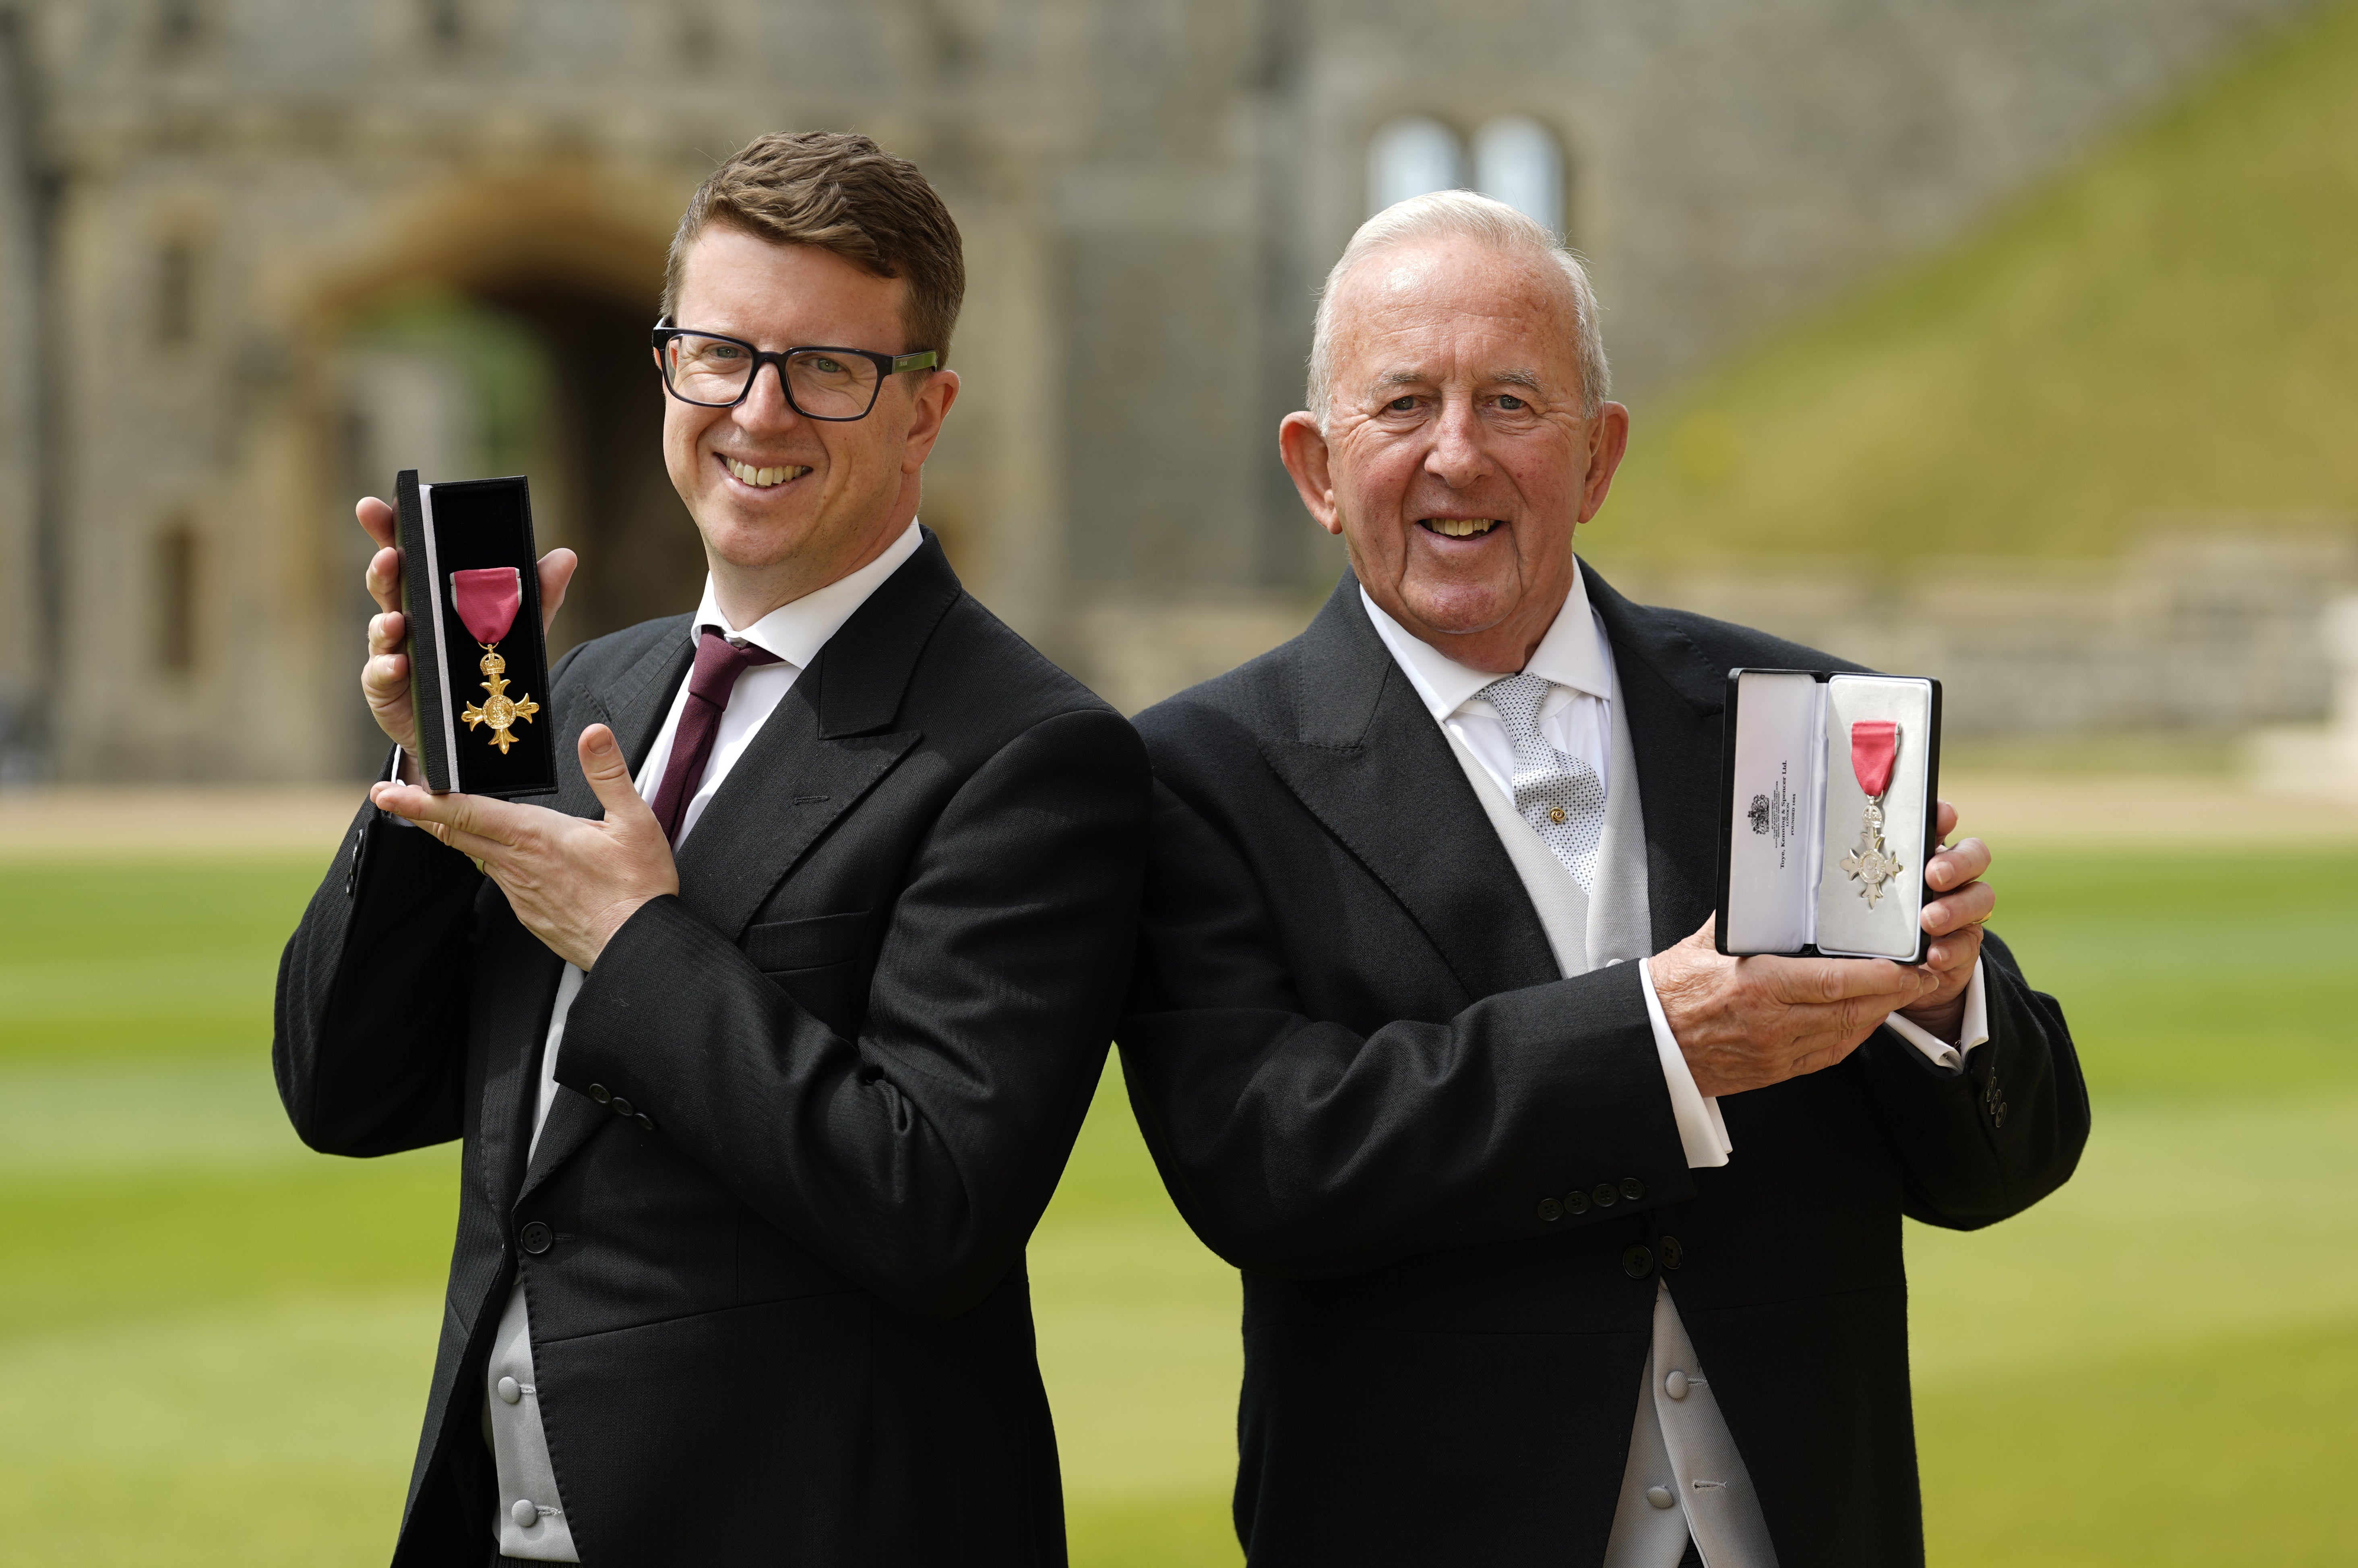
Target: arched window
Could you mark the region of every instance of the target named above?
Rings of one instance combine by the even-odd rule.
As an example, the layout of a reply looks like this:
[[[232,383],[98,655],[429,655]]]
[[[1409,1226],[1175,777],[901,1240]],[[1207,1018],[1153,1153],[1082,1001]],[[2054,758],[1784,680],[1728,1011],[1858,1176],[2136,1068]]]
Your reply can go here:
[[[1457,136],[1448,127],[1427,116],[1396,117],[1379,129],[1369,146],[1368,169],[1368,211],[1371,215],[1400,201],[1429,192],[1459,188],[1464,184],[1464,158]]]
[[[1475,188],[1482,193],[1510,205],[1560,236],[1564,234],[1564,174],[1563,155],[1552,134],[1529,116],[1510,115],[1493,119],[1480,129],[1475,142]]]

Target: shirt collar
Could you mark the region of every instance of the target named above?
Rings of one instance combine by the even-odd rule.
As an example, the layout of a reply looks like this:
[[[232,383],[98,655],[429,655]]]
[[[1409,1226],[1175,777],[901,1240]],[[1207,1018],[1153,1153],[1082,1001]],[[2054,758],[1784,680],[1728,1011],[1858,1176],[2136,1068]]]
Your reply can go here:
[[[691,628],[691,640],[699,638],[705,627],[760,647],[796,668],[807,667],[831,636],[922,544],[921,525],[914,518],[905,531],[872,561],[850,574],[773,611],[745,629],[732,629],[719,606],[709,573]]]
[[[1525,672],[1541,676],[1551,682],[1609,701],[1612,694],[1612,660],[1585,590],[1585,576],[1575,557],[1574,579],[1560,611],[1525,666]],[[1377,633],[1437,721],[1448,719],[1500,676],[1457,663],[1407,631],[1376,604],[1361,586],[1361,600]]]

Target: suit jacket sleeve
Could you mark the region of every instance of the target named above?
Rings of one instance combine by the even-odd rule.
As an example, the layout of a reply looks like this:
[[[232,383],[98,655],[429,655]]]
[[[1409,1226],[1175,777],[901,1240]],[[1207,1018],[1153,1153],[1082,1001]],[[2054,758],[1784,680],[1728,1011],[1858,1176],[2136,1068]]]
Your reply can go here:
[[[1447,1017],[1348,1023],[1314,1015],[1303,1000],[1288,943],[1259,875],[1212,810],[1158,781],[1138,977],[1120,1036],[1134,1108],[1174,1198],[1205,1243],[1233,1264],[1272,1275],[1308,1278],[1359,1272],[1433,1249],[1551,1235],[1629,1212],[1621,1206],[1578,1216],[1541,1206],[1569,1192],[1637,1177],[1647,1206],[1679,1201],[1693,1192],[1634,964],[1488,996]],[[1381,929],[1317,933],[1341,968],[1381,971]]]
[[[570,1014],[556,1075],[568,1087],[624,1095],[669,1139],[767,1219],[853,1280],[906,1311],[946,1315],[978,1302],[1016,1260],[1048,1199],[1095,1087],[1130,965],[1148,782],[1143,751],[1130,724],[1108,709],[1065,712],[1026,730],[973,773],[924,837],[892,913],[857,1039],[840,1036],[765,978],[733,943],[668,897],[648,903],[616,933],[591,970]]]
[[[463,1133],[469,993],[479,899],[502,897],[468,859],[366,803],[282,956],[276,997],[273,1060],[279,1093],[298,1136],[320,1152],[370,1157],[455,1140]],[[579,644],[560,657],[551,673],[552,701],[582,649]]]
[[[470,861],[425,832],[402,826],[366,804],[283,954],[276,989],[273,1061],[281,1098],[302,1141],[321,1152],[373,1157],[460,1137],[471,944],[476,899],[489,885]]]
[[[1977,1228],[2019,1213],[2062,1184],[2074,1171],[2091,1125],[2087,1093],[2061,1010],[2053,997],[2030,989],[2009,949],[1994,935],[1986,935],[1982,957],[1991,1037],[1971,1053],[1962,1072],[1942,1070],[1888,1030],[1879,1031],[1848,1065],[1862,1072],[1904,1173],[1906,1213],[1921,1221],[1957,1229]]]

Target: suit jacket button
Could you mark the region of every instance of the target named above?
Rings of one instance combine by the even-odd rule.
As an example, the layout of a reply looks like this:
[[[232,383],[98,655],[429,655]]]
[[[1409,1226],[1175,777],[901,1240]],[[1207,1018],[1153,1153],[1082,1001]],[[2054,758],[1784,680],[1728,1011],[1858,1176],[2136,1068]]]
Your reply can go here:
[[[524,1224],[518,1234],[519,1242],[526,1252],[535,1255],[546,1253],[553,1243],[553,1233],[546,1224],[536,1220]]]
[[[1654,1509],[1666,1510],[1673,1506],[1676,1498],[1669,1487],[1658,1485],[1648,1488],[1645,1495],[1650,1505]]]
[[[631,1117],[633,1113],[633,1107],[627,1098],[618,1096],[611,1098],[611,1107],[615,1113],[625,1118]]]
[[[1551,1196],[1541,1199],[1537,1206],[1537,1215],[1541,1221],[1552,1223],[1560,1219],[1563,1213],[1563,1206],[1558,1199]]]
[[[1674,1271],[1682,1266],[1683,1260],[1683,1247],[1676,1237],[1663,1236],[1658,1239],[1657,1249],[1660,1261],[1663,1269]]]
[[[1644,1184],[1638,1178],[1633,1176],[1625,1178],[1619,1183],[1619,1190],[1623,1197],[1634,1203],[1643,1199],[1646,1190]]]
[[[1563,1200],[1565,1212],[1574,1216],[1585,1214],[1591,1206],[1591,1199],[1585,1191],[1575,1190],[1565,1195]]]
[[[604,1085],[593,1083],[590,1087],[588,1093],[592,1099],[601,1105],[609,1103],[612,1098],[611,1093]]]
[[[1619,1200],[1619,1193],[1616,1186],[1609,1183],[1600,1183],[1593,1190],[1591,1195],[1595,1206],[1600,1208],[1608,1208],[1615,1206]]]
[[[1633,1280],[1642,1280],[1653,1272],[1654,1258],[1650,1249],[1641,1244],[1627,1249],[1623,1256],[1624,1271]]]
[[[652,1119],[647,1114],[642,1112],[637,1114],[633,1119],[640,1127],[650,1131],[654,1130],[654,1125]]]

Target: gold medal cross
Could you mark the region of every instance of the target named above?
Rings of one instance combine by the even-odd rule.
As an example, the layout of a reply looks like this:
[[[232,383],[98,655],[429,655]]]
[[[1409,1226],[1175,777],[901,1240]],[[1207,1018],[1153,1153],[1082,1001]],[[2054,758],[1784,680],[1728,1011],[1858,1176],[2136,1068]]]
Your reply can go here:
[[[1901,862],[1886,849],[1880,831],[1884,817],[1877,802],[1868,801],[1858,844],[1844,856],[1838,865],[1853,880],[1862,882],[1861,894],[1872,910],[1904,868]]]
[[[510,727],[528,720],[541,709],[526,694],[514,699],[505,695],[504,659],[492,645],[486,644],[486,652],[479,665],[486,678],[482,685],[488,696],[481,705],[467,705],[460,716],[470,728],[487,723],[492,730],[490,740],[504,756],[515,741]]]

